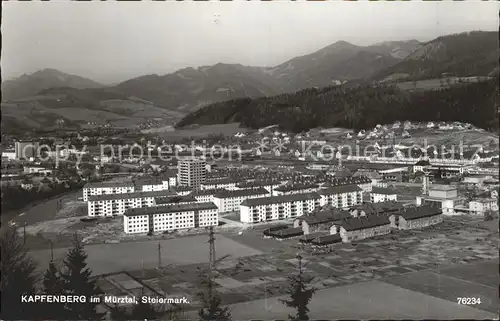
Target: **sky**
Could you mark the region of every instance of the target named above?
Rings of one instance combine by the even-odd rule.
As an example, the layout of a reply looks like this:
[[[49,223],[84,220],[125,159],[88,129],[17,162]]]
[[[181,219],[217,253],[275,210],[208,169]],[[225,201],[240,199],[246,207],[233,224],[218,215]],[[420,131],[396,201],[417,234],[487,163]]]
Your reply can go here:
[[[224,2],[43,2],[2,2],[2,54],[1,59],[2,79],[8,79],[46,68],[51,68],[89,78],[105,84],[115,83],[145,74],[166,74],[183,68],[225,63],[237,63],[253,66],[275,66],[294,57],[311,53],[342,39],[357,45],[368,45],[384,41],[417,39],[425,42],[442,35],[474,30],[498,30],[500,2],[467,0],[462,2],[449,1],[433,2],[414,1],[408,2],[348,2],[344,1],[304,2],[275,1],[271,2],[242,1]]]

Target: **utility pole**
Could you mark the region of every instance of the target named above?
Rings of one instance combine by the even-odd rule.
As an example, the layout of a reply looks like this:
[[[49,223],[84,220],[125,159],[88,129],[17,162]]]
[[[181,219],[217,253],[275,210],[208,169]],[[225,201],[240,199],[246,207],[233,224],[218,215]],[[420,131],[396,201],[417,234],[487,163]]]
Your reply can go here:
[[[209,231],[209,240],[208,242],[210,247],[209,252],[209,258],[210,270],[210,274],[212,274],[214,269],[215,269],[215,262],[216,258],[215,251],[215,240],[213,228],[214,227],[210,226]]]
[[[24,222],[23,227],[23,244],[27,243],[26,242],[26,222]]]
[[[159,241],[158,243],[158,269],[162,268],[161,267],[161,245]]]
[[[302,256],[299,254],[297,254],[298,263],[299,273],[301,276],[302,274]]]
[[[53,244],[52,240],[49,240],[51,253],[51,262],[53,262],[54,258],[53,248]]]
[[[209,269],[208,290],[208,298],[209,302],[211,302],[213,295],[213,278],[215,266],[215,240],[213,228],[214,227],[210,226],[209,231],[209,241],[208,239],[209,247]]]

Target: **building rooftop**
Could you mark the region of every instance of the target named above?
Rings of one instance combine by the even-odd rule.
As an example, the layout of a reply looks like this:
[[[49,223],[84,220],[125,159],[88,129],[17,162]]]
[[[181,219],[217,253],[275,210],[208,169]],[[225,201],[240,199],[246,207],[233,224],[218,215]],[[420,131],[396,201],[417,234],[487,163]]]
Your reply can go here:
[[[323,189],[319,191],[320,196],[321,195],[330,195],[347,193],[356,192],[362,191],[362,189],[358,186],[354,184],[352,185],[346,185],[334,186]]]
[[[341,242],[342,240],[341,236],[337,233],[338,234],[326,235],[318,236],[318,237],[312,240],[311,241],[312,244],[317,245],[324,245]]]
[[[260,180],[255,180],[257,181],[246,182],[242,182],[237,184],[237,187],[242,188],[265,186],[276,185],[281,185],[281,181],[275,180],[264,180],[266,181]]]
[[[457,186],[437,184],[434,184],[429,187],[429,190],[444,191],[450,191],[457,190]]]
[[[239,180],[232,178],[228,177],[224,177],[222,178],[208,179],[204,182],[200,184],[203,185],[209,185],[226,184],[235,184],[240,181]]]
[[[175,188],[170,189],[177,192],[181,192],[192,191],[192,188],[188,186],[177,185],[176,187],[175,185]]]
[[[313,233],[305,235],[302,237],[301,237],[299,241],[304,242],[309,242],[321,236],[324,236],[331,235],[325,232],[315,232],[317,233]]]
[[[136,187],[146,185],[162,185],[164,180],[168,180],[168,178],[164,179],[159,177],[153,177],[155,176],[151,177],[142,177],[133,179],[133,182]]]
[[[266,234],[277,237],[289,237],[298,236],[303,234],[303,231],[301,227],[297,227],[299,228],[286,228],[273,231],[268,231]]]
[[[287,192],[300,190],[309,189],[319,188],[319,185],[315,184],[293,184],[289,185],[286,185],[277,187],[274,191]]]
[[[346,231],[350,231],[359,230],[390,224],[390,222],[387,216],[371,215],[372,216],[367,216],[356,218],[348,218],[343,220],[338,223],[338,225],[342,226]]]
[[[392,195],[397,194],[396,191],[393,190],[388,188],[377,187],[373,187],[371,193],[374,194],[379,194]]]
[[[356,206],[351,209],[353,210],[357,210],[364,211],[367,215],[372,214],[382,214],[391,213],[399,211],[401,211],[404,207],[402,204],[395,201],[386,201],[388,202],[368,203],[364,203]]]
[[[197,201],[195,197],[190,194],[183,196],[178,195],[174,196],[169,196],[165,197],[155,198],[155,203],[158,205],[163,205],[173,203],[195,202]]]
[[[189,195],[197,196],[201,196],[214,195],[219,192],[222,192],[227,191],[226,189],[222,188],[215,188],[217,189],[212,189],[196,190],[190,193],[192,194]]]
[[[93,182],[85,184],[84,188],[103,188],[122,187],[135,187],[134,182],[130,180],[131,181],[113,182]]]
[[[470,202],[488,203],[492,202],[496,202],[497,200],[493,198],[477,198],[479,199],[475,199]]]
[[[296,219],[302,220],[306,222],[310,225],[314,225],[327,223],[332,222],[339,221],[343,219],[351,217],[349,212],[337,209],[326,209],[318,212],[311,213],[298,218]]]
[[[417,166],[427,166],[431,165],[429,161],[427,160],[420,160],[414,165]]]
[[[178,195],[174,191],[170,190],[163,190],[161,191],[140,192],[113,194],[93,195],[89,195],[88,198],[89,201],[101,201],[121,199],[145,198],[150,197],[158,198],[159,197],[165,197]]]
[[[216,211],[217,207],[213,202],[206,202],[204,203],[193,203],[179,204],[160,206],[149,207],[139,208],[135,208],[127,210],[124,214],[126,216],[133,216],[148,215],[170,213],[191,211],[208,210],[212,209]]]
[[[351,185],[354,184],[363,184],[372,183],[371,179],[363,175],[359,176],[352,176],[348,177],[336,178],[328,179],[327,182],[330,186]]]
[[[247,199],[240,204],[246,206],[270,205],[271,204],[299,201],[307,200],[320,199],[320,195],[315,192],[310,193],[306,193],[286,195],[260,198]]]
[[[259,187],[260,188],[242,189],[241,190],[225,191],[217,192],[214,196],[214,197],[221,198],[225,198],[242,197],[256,195],[262,195],[269,194],[269,193],[265,188]]]
[[[439,215],[443,214],[441,209],[430,206],[421,206],[419,207],[410,207],[404,208],[404,210],[399,213],[406,220],[412,220]]]

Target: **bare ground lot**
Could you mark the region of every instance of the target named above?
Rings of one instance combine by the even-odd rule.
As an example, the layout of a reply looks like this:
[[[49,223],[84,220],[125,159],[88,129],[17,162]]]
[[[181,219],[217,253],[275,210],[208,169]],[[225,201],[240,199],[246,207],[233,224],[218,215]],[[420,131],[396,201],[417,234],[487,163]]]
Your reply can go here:
[[[480,267],[475,264],[463,267],[457,267],[452,270],[458,276],[448,276],[446,272],[442,270],[426,271],[412,273],[389,278],[383,281],[415,292],[419,292],[430,296],[447,300],[456,303],[458,298],[480,298],[480,304],[474,305],[475,308],[487,311],[493,313],[498,313],[499,300],[498,299],[498,261],[486,262],[491,266],[496,266],[497,279],[489,285],[480,284],[468,278],[469,274],[473,276],[480,272],[485,272],[485,267]],[[488,279],[495,279],[492,275],[488,273]],[[492,268],[486,268],[491,273]],[[496,283],[496,286],[491,285]]]
[[[149,269],[158,267],[158,245],[160,242],[161,250],[161,265],[163,266],[171,264],[180,265],[199,263],[208,261],[209,252],[207,243],[208,237],[205,235],[199,235],[175,239],[155,241],[139,242],[133,242],[112,244],[89,245],[84,248],[88,255],[87,262],[95,275],[127,270],[132,270],[144,268]],[[261,252],[240,244],[221,235],[217,235],[217,249],[220,256],[229,255],[236,257],[255,255],[261,254]],[[50,250],[40,250],[31,252],[34,259],[40,263],[40,268],[45,270],[51,258]],[[66,248],[54,249],[54,259],[57,261],[62,259],[67,252]]]
[[[370,281],[355,284],[321,290],[316,293],[309,306],[310,311],[309,315],[311,319],[349,319],[353,320],[370,319],[426,319],[447,320],[460,318],[469,320],[480,319],[497,318],[496,314],[486,312],[472,307],[462,306],[452,302],[402,288],[378,281]],[[241,303],[230,306],[233,318],[238,320],[259,319],[285,319],[287,315],[294,312],[279,302],[277,297],[249,302]]]
[[[302,252],[306,266],[306,272],[316,276],[313,284],[319,291],[311,306],[311,318],[434,318],[441,319],[460,318],[471,319],[492,317],[491,311],[497,296],[495,291],[481,284],[497,282],[498,274],[492,267],[498,265],[498,234],[465,222],[447,221],[441,225],[424,230],[401,232],[353,244],[338,244],[333,246],[331,252],[314,252],[307,248],[300,250],[295,239],[281,241],[261,238],[263,225],[246,231],[241,235],[225,233],[223,239],[231,239],[240,244],[259,250],[263,254],[247,256],[232,256],[222,261],[218,267],[216,277],[216,286],[225,304],[232,305],[234,317],[238,319],[259,318],[285,318],[288,310],[274,298],[283,294],[288,284],[286,276],[296,272],[296,252]],[[137,268],[129,271],[130,275],[157,292],[173,295],[184,295],[192,300],[191,310],[199,306],[196,294],[200,288],[200,272],[206,269],[207,253],[205,259],[189,265],[169,265],[159,270]],[[481,297],[484,306],[467,307],[458,305],[455,300],[457,296],[464,295],[468,281],[473,282],[474,294]],[[429,275],[442,275],[442,287],[436,286],[436,279],[419,279]],[[224,255],[223,245],[216,244],[217,257]],[[413,284],[431,284],[418,289],[409,287]],[[403,280],[409,279],[408,283],[392,281],[397,275]],[[268,307],[266,311],[262,299],[268,297]],[[202,237],[198,246],[207,246]]]

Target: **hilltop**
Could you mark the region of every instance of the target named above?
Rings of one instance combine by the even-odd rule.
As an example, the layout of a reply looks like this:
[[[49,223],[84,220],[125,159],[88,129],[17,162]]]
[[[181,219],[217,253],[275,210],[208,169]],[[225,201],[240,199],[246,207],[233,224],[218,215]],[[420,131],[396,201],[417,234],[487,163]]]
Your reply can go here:
[[[52,88],[63,87],[71,87],[76,89],[97,88],[103,87],[103,85],[92,80],[75,75],[68,74],[54,69],[43,69],[31,74],[26,74],[11,80],[2,81],[1,87],[2,89],[2,101],[17,99],[36,95],[41,91]]]
[[[271,97],[252,99],[248,98],[228,101],[208,106],[183,118],[178,124],[179,128],[193,124],[201,124],[205,125],[238,122],[244,127],[257,129],[278,123],[282,129],[295,132],[299,132],[318,127],[337,127],[361,129],[372,128],[377,124],[391,123],[398,120],[425,121],[429,120],[444,121],[464,121],[489,130],[498,129],[498,115],[495,106],[499,104],[495,90],[498,85],[498,78],[472,83],[460,83],[453,86],[440,88],[436,90],[416,91],[408,91],[393,85],[363,85],[350,87],[336,86],[319,89],[309,89],[290,94],[283,94]]]
[[[399,62],[390,67],[375,73],[372,78],[374,80],[383,81],[407,79],[421,79],[438,78],[445,74],[452,76],[466,77],[473,76],[486,76],[491,75],[498,66],[498,62],[500,51],[498,42],[499,32],[492,32],[474,31],[469,32],[439,37],[431,41],[424,44],[419,48]]]

